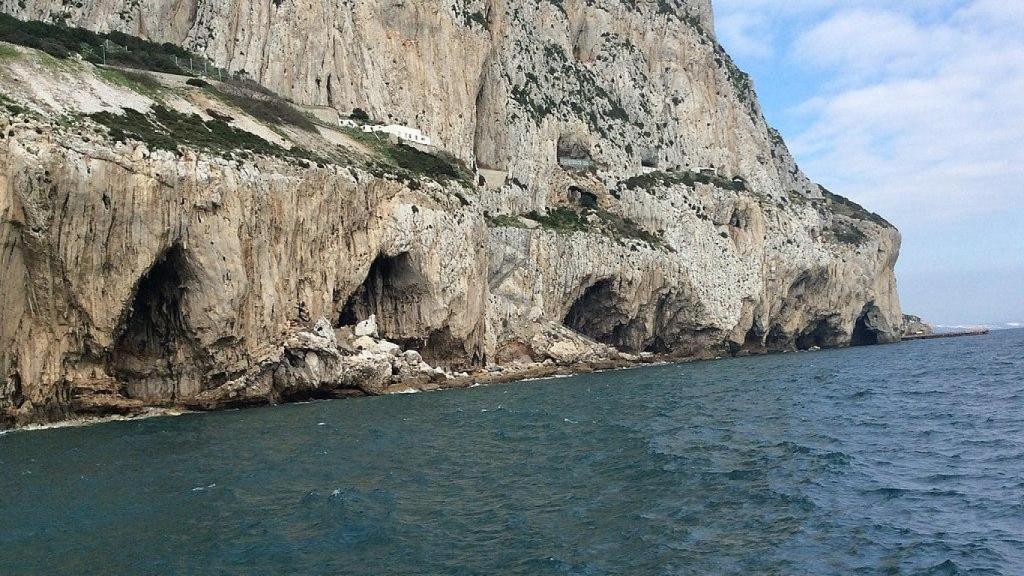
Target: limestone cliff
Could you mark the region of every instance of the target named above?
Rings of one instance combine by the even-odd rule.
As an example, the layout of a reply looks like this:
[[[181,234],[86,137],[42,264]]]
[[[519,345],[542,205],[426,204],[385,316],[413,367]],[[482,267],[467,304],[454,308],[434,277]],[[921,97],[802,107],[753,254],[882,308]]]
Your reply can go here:
[[[1,0],[2,10],[26,18],[59,19],[99,30],[114,29],[187,46],[303,104],[361,109],[423,129],[466,166],[467,177],[410,173],[406,152],[324,123],[298,126],[268,122],[173,76],[153,87],[73,59],[57,61],[34,51],[6,46],[0,58],[0,268],[0,423],[10,425],[166,405],[207,407],[383,391],[406,365],[350,348],[344,327],[375,314],[381,336],[422,354],[423,361],[457,371],[494,364],[550,362],[561,364],[644,353],[699,355],[880,343],[898,338],[902,321],[893,272],[901,238],[888,222],[809,182],[761,115],[752,86],[715,41],[709,2],[374,2],[242,0],[83,1]],[[230,136],[247,146],[244,153],[198,141],[159,147],[127,120],[164,130],[173,123],[188,127],[195,113],[200,129]]]

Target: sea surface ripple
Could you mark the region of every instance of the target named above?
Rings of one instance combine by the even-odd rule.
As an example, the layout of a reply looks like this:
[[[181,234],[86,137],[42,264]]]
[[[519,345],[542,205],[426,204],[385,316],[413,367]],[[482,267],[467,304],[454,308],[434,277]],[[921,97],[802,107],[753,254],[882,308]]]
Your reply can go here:
[[[0,574],[309,575],[546,575],[876,575],[1024,575],[1024,330],[981,337],[647,368],[440,393],[344,400],[6,434],[0,437]]]

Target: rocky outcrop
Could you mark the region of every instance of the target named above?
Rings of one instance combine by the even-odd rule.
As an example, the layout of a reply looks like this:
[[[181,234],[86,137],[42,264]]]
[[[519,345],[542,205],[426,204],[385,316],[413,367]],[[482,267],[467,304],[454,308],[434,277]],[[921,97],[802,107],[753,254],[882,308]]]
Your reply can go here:
[[[934,334],[935,330],[933,326],[923,320],[918,316],[906,314],[903,318],[903,323],[901,333],[902,336],[929,336]]]
[[[0,314],[0,419],[9,425],[171,406],[205,408],[453,385],[461,371],[501,372],[501,367],[607,365],[651,359],[653,355],[694,356],[881,343],[898,338],[903,326],[893,272],[901,237],[886,221],[808,181],[762,118],[749,82],[715,42],[709,4],[532,3],[514,2],[482,4],[258,1],[62,2],[0,0],[0,8],[22,16],[51,17],[51,12],[96,29],[118,29],[186,44],[304,103],[367,108],[376,118],[395,118],[423,129],[465,163],[508,174],[494,186],[410,173],[392,162],[397,152],[326,125],[300,129],[266,123],[169,77],[158,89],[144,90],[79,61],[52,62],[25,48],[0,60],[0,89],[16,106],[0,107]],[[159,114],[158,105],[211,122],[227,117],[233,126],[279,147],[255,154],[181,146],[169,150],[102,127],[92,112]],[[314,162],[283,152],[310,149]]]

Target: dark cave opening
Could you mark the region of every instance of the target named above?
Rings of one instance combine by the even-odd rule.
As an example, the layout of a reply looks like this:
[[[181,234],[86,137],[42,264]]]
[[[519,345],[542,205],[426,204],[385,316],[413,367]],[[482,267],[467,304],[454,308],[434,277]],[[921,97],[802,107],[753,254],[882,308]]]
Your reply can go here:
[[[568,195],[570,200],[574,201],[584,208],[591,209],[597,209],[600,207],[597,195],[587,189],[577,186],[570,186],[568,189]]]
[[[868,305],[856,321],[851,338],[851,346],[866,346],[877,345],[881,343],[878,331],[871,326],[869,316],[874,310],[873,306]]]
[[[739,349],[750,350],[761,350],[766,348],[766,333],[757,324],[753,324],[744,336],[744,340]]]
[[[631,337],[629,318],[619,310],[617,304],[620,297],[615,291],[615,282],[611,279],[603,279],[591,285],[576,299],[564,318],[563,324],[573,330],[598,342],[629,350],[637,348]]]
[[[407,252],[393,256],[379,255],[371,264],[365,280],[349,295],[338,317],[337,326],[351,326],[375,314],[380,337],[400,345],[403,349],[419,351],[425,362],[433,366],[461,367],[478,365],[483,362],[482,351],[468,348],[465,340],[452,334],[447,326],[429,326],[430,312],[439,304],[433,300],[424,274]]]
[[[129,395],[153,399],[172,399],[182,392],[183,380],[190,379],[194,387],[198,387],[198,370],[200,351],[183,310],[183,301],[186,295],[186,287],[191,277],[189,266],[184,250],[180,245],[175,245],[162,256],[139,281],[130,309],[119,330],[110,354],[109,363],[110,372],[118,379],[127,382]]]
[[[827,320],[823,319],[818,321],[798,336],[796,340],[796,346],[798,350],[808,350],[812,348],[826,348],[834,345],[833,340],[834,332]]]
[[[376,314],[382,337],[401,338],[401,334],[389,333],[400,319],[411,313],[415,315],[425,292],[425,280],[407,252],[394,256],[379,255],[372,263],[364,281],[348,298],[339,316],[338,325],[353,325]]]

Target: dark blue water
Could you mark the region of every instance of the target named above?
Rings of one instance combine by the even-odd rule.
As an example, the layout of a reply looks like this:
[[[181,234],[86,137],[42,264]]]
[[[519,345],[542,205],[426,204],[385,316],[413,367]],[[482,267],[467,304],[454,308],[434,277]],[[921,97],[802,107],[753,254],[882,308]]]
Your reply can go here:
[[[0,435],[0,575],[23,574],[219,574],[540,574],[791,574],[1024,574],[1024,330],[984,337],[650,368],[460,391],[328,402]]]

